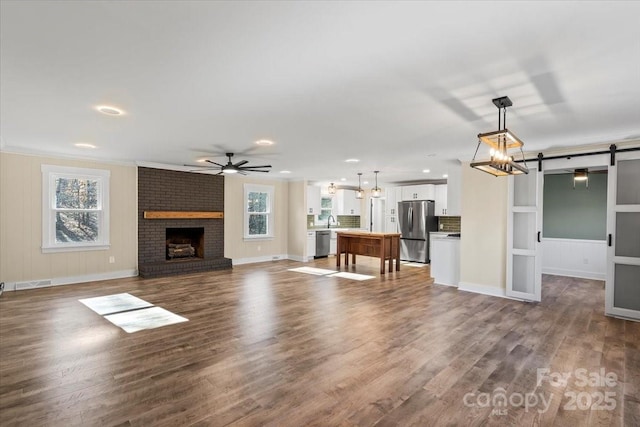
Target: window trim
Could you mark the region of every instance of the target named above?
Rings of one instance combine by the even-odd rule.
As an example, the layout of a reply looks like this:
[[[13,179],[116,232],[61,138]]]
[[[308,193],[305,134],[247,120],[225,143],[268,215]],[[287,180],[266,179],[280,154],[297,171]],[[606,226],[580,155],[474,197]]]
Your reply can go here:
[[[110,248],[109,188],[110,170],[82,168],[53,165],[41,165],[42,177],[42,253],[71,252],[76,251],[105,250]],[[55,181],[57,177],[72,178],[88,178],[99,181],[98,192],[98,201],[99,211],[98,239],[94,242],[68,242],[60,243],[56,242],[55,215]]]
[[[245,240],[270,240],[275,237],[274,228],[274,214],[275,216],[274,207],[275,206],[274,199],[275,192],[274,187],[275,186],[254,184],[244,184],[244,193],[243,206],[244,216],[243,235]],[[268,202],[267,211],[264,215],[267,215],[267,234],[263,235],[249,235],[249,218],[250,214],[256,214],[248,212],[248,194],[252,192],[267,193]]]

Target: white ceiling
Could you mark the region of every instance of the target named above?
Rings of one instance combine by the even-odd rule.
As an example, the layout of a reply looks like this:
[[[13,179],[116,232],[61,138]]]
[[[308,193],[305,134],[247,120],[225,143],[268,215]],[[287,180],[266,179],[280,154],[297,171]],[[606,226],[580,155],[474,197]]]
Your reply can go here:
[[[280,169],[294,172],[286,177],[326,181],[347,178],[347,184],[357,183],[357,171],[372,182],[372,170],[380,170],[381,183],[441,177],[452,159],[471,159],[477,143],[476,133],[497,130],[497,110],[490,99],[507,94],[515,104],[507,113],[507,126],[523,140],[527,151],[640,138],[640,2],[264,2],[147,1],[127,2],[1,1],[1,142],[3,150],[47,153],[123,161],[144,161],[181,165],[220,151],[247,152],[235,158],[274,165],[271,176],[280,177]],[[114,105],[127,111],[125,116],[111,117],[95,112],[95,105]],[[263,137],[277,141],[273,148],[257,147],[253,142]],[[96,150],[76,148],[77,141],[98,145]],[[343,162],[352,156],[361,160],[357,165]]]

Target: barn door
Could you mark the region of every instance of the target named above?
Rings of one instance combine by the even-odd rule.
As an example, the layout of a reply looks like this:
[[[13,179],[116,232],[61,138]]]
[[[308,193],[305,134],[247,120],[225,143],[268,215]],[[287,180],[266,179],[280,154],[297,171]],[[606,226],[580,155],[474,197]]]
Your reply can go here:
[[[640,153],[635,151],[616,154],[615,165],[609,166],[608,181],[607,226],[608,249],[607,247],[607,277],[605,287],[605,313],[608,315],[640,320]]]
[[[508,177],[507,253],[507,284],[506,295],[515,298],[533,301],[541,301],[541,260],[542,202],[543,171],[537,171],[537,166],[529,165],[529,173]]]

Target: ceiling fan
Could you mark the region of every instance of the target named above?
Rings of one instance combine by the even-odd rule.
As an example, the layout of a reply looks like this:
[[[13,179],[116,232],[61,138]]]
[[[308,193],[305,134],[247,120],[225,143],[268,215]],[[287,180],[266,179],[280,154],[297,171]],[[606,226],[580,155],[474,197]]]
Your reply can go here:
[[[268,169],[272,167],[271,165],[245,166],[248,162],[247,160],[242,160],[234,164],[231,159],[234,155],[234,153],[224,153],[228,157],[228,161],[226,165],[220,164],[208,159],[204,160],[204,162],[214,165],[209,167],[203,166],[198,170],[214,169],[218,169],[221,171],[217,174],[233,174],[238,173],[242,175],[247,175],[247,172],[263,172],[268,174],[269,170],[263,170]]]

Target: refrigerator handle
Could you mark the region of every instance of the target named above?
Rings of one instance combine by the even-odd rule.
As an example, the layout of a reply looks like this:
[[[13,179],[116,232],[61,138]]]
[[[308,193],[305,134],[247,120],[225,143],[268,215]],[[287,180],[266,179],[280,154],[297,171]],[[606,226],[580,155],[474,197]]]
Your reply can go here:
[[[408,212],[408,222],[409,228],[412,232],[413,226],[413,208],[411,207],[409,207]]]

